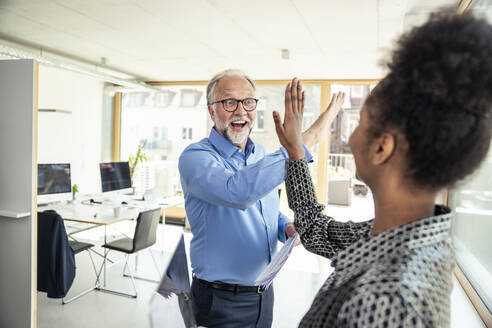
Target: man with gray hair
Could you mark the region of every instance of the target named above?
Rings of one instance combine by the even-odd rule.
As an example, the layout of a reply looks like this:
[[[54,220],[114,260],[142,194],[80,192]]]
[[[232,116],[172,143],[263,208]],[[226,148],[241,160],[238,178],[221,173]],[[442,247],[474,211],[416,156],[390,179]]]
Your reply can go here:
[[[209,137],[188,146],[179,157],[179,168],[185,200],[185,206],[193,237],[191,241],[190,254],[193,272],[192,295],[194,311],[198,325],[210,327],[271,327],[274,295],[272,286],[266,290],[254,285],[254,281],[270,262],[276,250],[278,240],[284,242],[287,237],[294,237],[296,233],[293,223],[279,211],[278,187],[284,180],[285,160],[289,158],[284,148],[268,155],[262,146],[253,142],[249,137],[255,121],[258,100],[255,96],[256,84],[240,70],[226,70],[212,78],[207,87],[207,98],[209,114],[214,123]],[[325,135],[332,119],[323,113],[303,135],[305,145],[309,147],[318,142],[318,136]],[[300,86],[300,82],[294,78],[293,83]],[[308,160],[312,157],[306,150]]]

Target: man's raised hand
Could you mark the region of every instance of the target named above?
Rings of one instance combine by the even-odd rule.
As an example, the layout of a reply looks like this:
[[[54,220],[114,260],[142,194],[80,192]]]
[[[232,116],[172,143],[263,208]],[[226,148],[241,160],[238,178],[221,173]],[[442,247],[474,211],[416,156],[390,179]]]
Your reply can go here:
[[[339,112],[344,102],[345,97],[345,93],[341,92],[333,94],[330,102],[325,111],[321,113],[317,119],[307,130],[303,132],[303,139],[304,143],[308,149],[315,145],[319,143],[328,137],[330,133],[330,128],[332,123]]]

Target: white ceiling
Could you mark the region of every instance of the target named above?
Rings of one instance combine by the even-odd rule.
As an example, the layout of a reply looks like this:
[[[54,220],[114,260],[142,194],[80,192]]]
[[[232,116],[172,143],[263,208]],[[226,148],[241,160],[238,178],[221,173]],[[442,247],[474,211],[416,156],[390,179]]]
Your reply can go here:
[[[208,80],[217,72],[227,68],[241,68],[255,79],[285,79],[296,75],[302,78],[379,78],[383,73],[377,64],[392,46],[391,42],[406,28],[425,19],[429,12],[444,5],[457,7],[460,0],[193,0],[0,0],[0,39],[18,43],[96,64],[104,57],[108,67],[132,74],[139,79],[150,81],[193,80]],[[281,49],[290,49],[290,60],[281,60]]]

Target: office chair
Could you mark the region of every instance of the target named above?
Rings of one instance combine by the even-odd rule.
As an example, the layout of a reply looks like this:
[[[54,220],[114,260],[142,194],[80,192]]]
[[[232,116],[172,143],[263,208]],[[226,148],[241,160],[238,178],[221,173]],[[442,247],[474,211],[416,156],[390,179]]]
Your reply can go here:
[[[89,255],[95,273],[97,278],[97,270],[93,259],[90,250],[94,245],[95,244],[88,243],[72,240],[69,241],[71,247],[74,252],[74,256],[75,255],[82,252],[87,250],[87,252]],[[96,280],[96,283],[94,287],[91,287],[83,291],[67,300],[66,301],[63,297],[62,300],[62,304],[67,304],[80,297],[96,289],[98,285],[98,280]]]
[[[131,238],[122,238],[105,244],[101,247],[108,249],[105,255],[105,261],[110,250],[113,250],[125,253],[125,265],[123,269],[123,275],[131,278],[132,283],[135,294],[134,295],[107,289],[99,288],[98,289],[120,295],[136,298],[137,296],[137,290],[134,278],[149,281],[155,281],[148,279],[135,276],[129,264],[129,258],[131,254],[135,254],[144,249],[148,249],[150,253],[159,277],[159,279],[154,282],[160,282],[161,274],[156,261],[149,247],[156,243],[157,229],[160,217],[161,209],[159,208],[140,212],[138,216],[133,239]],[[102,270],[105,264],[103,263],[98,275],[98,281]],[[128,268],[130,274],[128,275],[124,272]]]
[[[97,271],[90,250],[94,245],[90,243],[81,242],[74,240],[69,241],[62,217],[55,211],[50,210],[42,212],[38,212],[38,269],[37,271],[38,291],[48,292],[48,297],[62,299],[62,305],[67,304],[97,288],[98,280],[96,280],[95,286],[83,291],[67,300],[64,299],[72,285],[75,275],[75,255],[87,250],[97,277]]]

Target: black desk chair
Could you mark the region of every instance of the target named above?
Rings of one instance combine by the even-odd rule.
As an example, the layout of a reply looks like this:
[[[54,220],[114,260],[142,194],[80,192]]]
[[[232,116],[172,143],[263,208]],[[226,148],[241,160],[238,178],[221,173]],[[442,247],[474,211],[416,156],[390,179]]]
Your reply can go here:
[[[96,289],[97,283],[97,279],[95,286],[83,291],[67,300],[64,299],[72,285],[75,275],[75,255],[87,250],[91,260],[94,271],[97,277],[97,271],[90,250],[94,245],[90,243],[81,242],[73,240],[69,241],[65,228],[63,218],[55,211],[50,210],[42,212],[38,212],[38,251],[37,255],[38,261],[37,279],[38,283],[38,291],[47,292],[49,298],[62,298],[62,304],[67,304],[91,291]]]
[[[94,245],[95,244],[88,243],[72,240],[69,241],[71,247],[74,252],[75,255],[82,252],[87,250],[87,254],[88,253],[91,260],[94,271],[97,278],[97,270],[93,259],[90,250]],[[98,280],[96,280],[96,283],[94,287],[91,287],[83,291],[67,300],[66,301],[63,297],[62,300],[62,304],[67,304],[80,297],[96,289],[98,285]]]
[[[156,243],[157,231],[161,210],[160,208],[144,211],[139,213],[133,238],[123,238],[104,244],[102,247],[109,249],[105,254],[105,261],[110,250],[113,250],[125,253],[125,265],[123,269],[123,275],[131,278],[132,283],[135,295],[115,291],[113,290],[98,288],[98,289],[125,296],[136,298],[137,296],[137,289],[134,279],[140,279],[149,281],[155,281],[149,279],[135,276],[129,264],[129,256],[145,249],[149,249],[155,267],[159,277],[159,279],[154,282],[160,282],[161,274],[156,261],[149,247]],[[98,274],[98,279],[105,264],[104,262]],[[125,272],[127,267],[130,273],[128,276]]]

